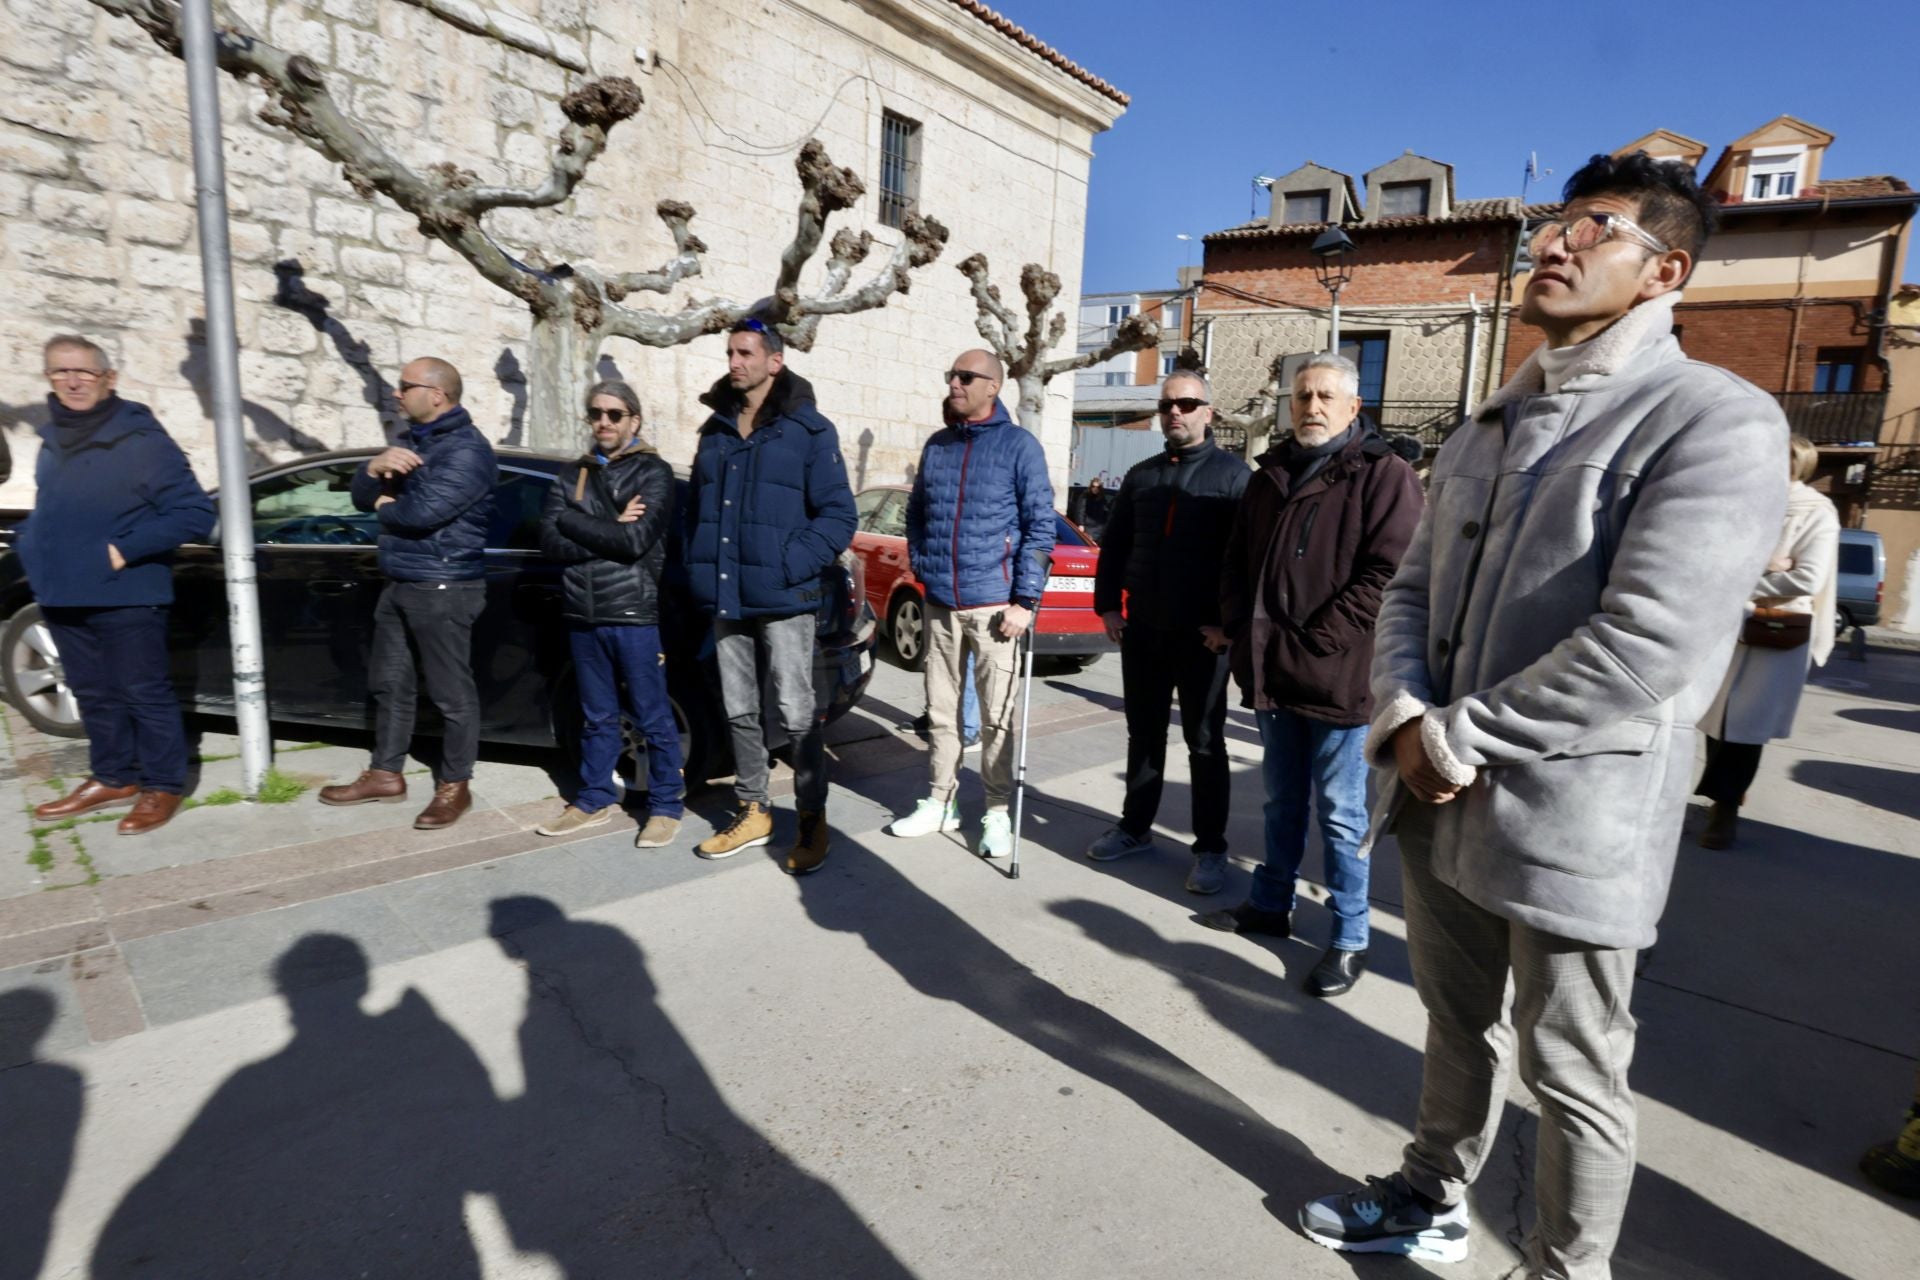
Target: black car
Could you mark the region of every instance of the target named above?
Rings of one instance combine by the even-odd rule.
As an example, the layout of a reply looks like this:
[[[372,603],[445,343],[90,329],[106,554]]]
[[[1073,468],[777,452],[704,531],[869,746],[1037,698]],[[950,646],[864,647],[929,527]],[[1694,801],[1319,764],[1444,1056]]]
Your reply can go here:
[[[321,454],[261,470],[250,478],[261,628],[271,715],[278,722],[364,729],[373,725],[367,674],[375,604],[383,581],[377,567],[377,520],[352,506],[349,481],[375,449]],[[561,566],[546,560],[539,547],[539,520],[548,487],[568,459],[502,448],[486,560],[487,602],[473,635],[474,666],[483,713],[481,737],[486,742],[577,750],[580,713],[561,613]],[[193,710],[231,716],[234,702],[224,567],[217,529],[209,543],[183,546],[176,557],[172,636],[173,676],[183,700]],[[664,581],[663,643],[689,783],[702,782],[732,769],[708,618],[692,603],[675,553]],[[43,733],[78,737],[84,732],[50,635],[15,554],[0,557],[0,673],[8,699]],[[833,719],[855,705],[871,679],[876,629],[857,558],[845,553],[824,572],[815,679]],[[438,717],[423,703],[420,728],[433,733]]]

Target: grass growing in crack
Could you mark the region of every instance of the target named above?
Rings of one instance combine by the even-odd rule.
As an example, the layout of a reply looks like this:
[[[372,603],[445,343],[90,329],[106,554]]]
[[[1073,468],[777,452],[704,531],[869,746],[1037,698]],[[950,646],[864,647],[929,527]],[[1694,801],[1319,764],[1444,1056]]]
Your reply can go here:
[[[283,773],[276,768],[269,768],[255,801],[264,804],[286,804],[296,799],[308,790],[308,784]],[[245,801],[246,795],[233,788],[222,788],[201,796],[189,798],[182,802],[181,810],[201,807],[233,805]]]
[[[53,853],[44,830],[35,830],[33,834],[33,842],[27,857],[28,862],[43,876],[51,874],[54,864]]]
[[[326,748],[329,744],[315,741],[275,748],[275,754],[282,755],[291,753],[317,750]],[[191,757],[193,763],[204,764],[226,761],[241,758],[238,751]]]

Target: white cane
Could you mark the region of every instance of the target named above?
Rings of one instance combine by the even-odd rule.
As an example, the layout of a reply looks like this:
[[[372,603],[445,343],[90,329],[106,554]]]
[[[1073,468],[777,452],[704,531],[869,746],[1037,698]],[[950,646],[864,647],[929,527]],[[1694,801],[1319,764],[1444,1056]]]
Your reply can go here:
[[[1024,795],[1026,783],[1028,732],[1030,720],[1034,655],[1034,640],[1040,616],[1041,600],[1037,596],[1024,636],[1025,645],[1021,723],[1016,753],[1009,879],[1018,879],[1020,875],[1020,851],[1024,811]],[[1044,553],[1040,556],[1042,563],[1042,592],[1051,570],[1052,556]]]

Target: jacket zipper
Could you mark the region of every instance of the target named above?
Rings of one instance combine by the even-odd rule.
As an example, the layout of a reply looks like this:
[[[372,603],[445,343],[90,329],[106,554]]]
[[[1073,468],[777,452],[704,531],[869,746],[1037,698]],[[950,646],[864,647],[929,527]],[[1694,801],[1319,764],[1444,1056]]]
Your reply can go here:
[[[960,582],[958,571],[959,544],[958,539],[961,516],[964,506],[965,484],[973,441],[970,436],[964,450],[957,495],[951,547],[954,608],[958,609],[964,607],[959,588]]]
[[[1307,550],[1310,533],[1318,513],[1320,504],[1316,503],[1305,512],[1295,552],[1296,559],[1304,557]]]

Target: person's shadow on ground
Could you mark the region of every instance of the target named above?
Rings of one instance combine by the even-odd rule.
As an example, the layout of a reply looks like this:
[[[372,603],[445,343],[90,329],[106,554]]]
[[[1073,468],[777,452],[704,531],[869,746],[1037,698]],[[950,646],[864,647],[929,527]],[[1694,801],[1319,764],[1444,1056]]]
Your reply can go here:
[[[464,1221],[464,1198],[484,1160],[496,1103],[487,1072],[470,1047],[417,990],[409,990],[389,1012],[368,1015],[360,1006],[369,988],[367,957],[357,942],[337,934],[309,934],[281,955],[273,974],[292,1016],[294,1038],[277,1054],[239,1069],[215,1092],[170,1151],[126,1194],[103,1230],[93,1254],[93,1277],[309,1277],[326,1280],[349,1276],[480,1277],[480,1265]]]
[[[50,1235],[53,1216],[66,1186],[83,1111],[84,1082],[79,1072],[63,1064],[35,1060],[39,1044],[52,1024],[58,1006],[52,994],[36,986],[0,992],[0,1280],[32,1280],[39,1275]]]

